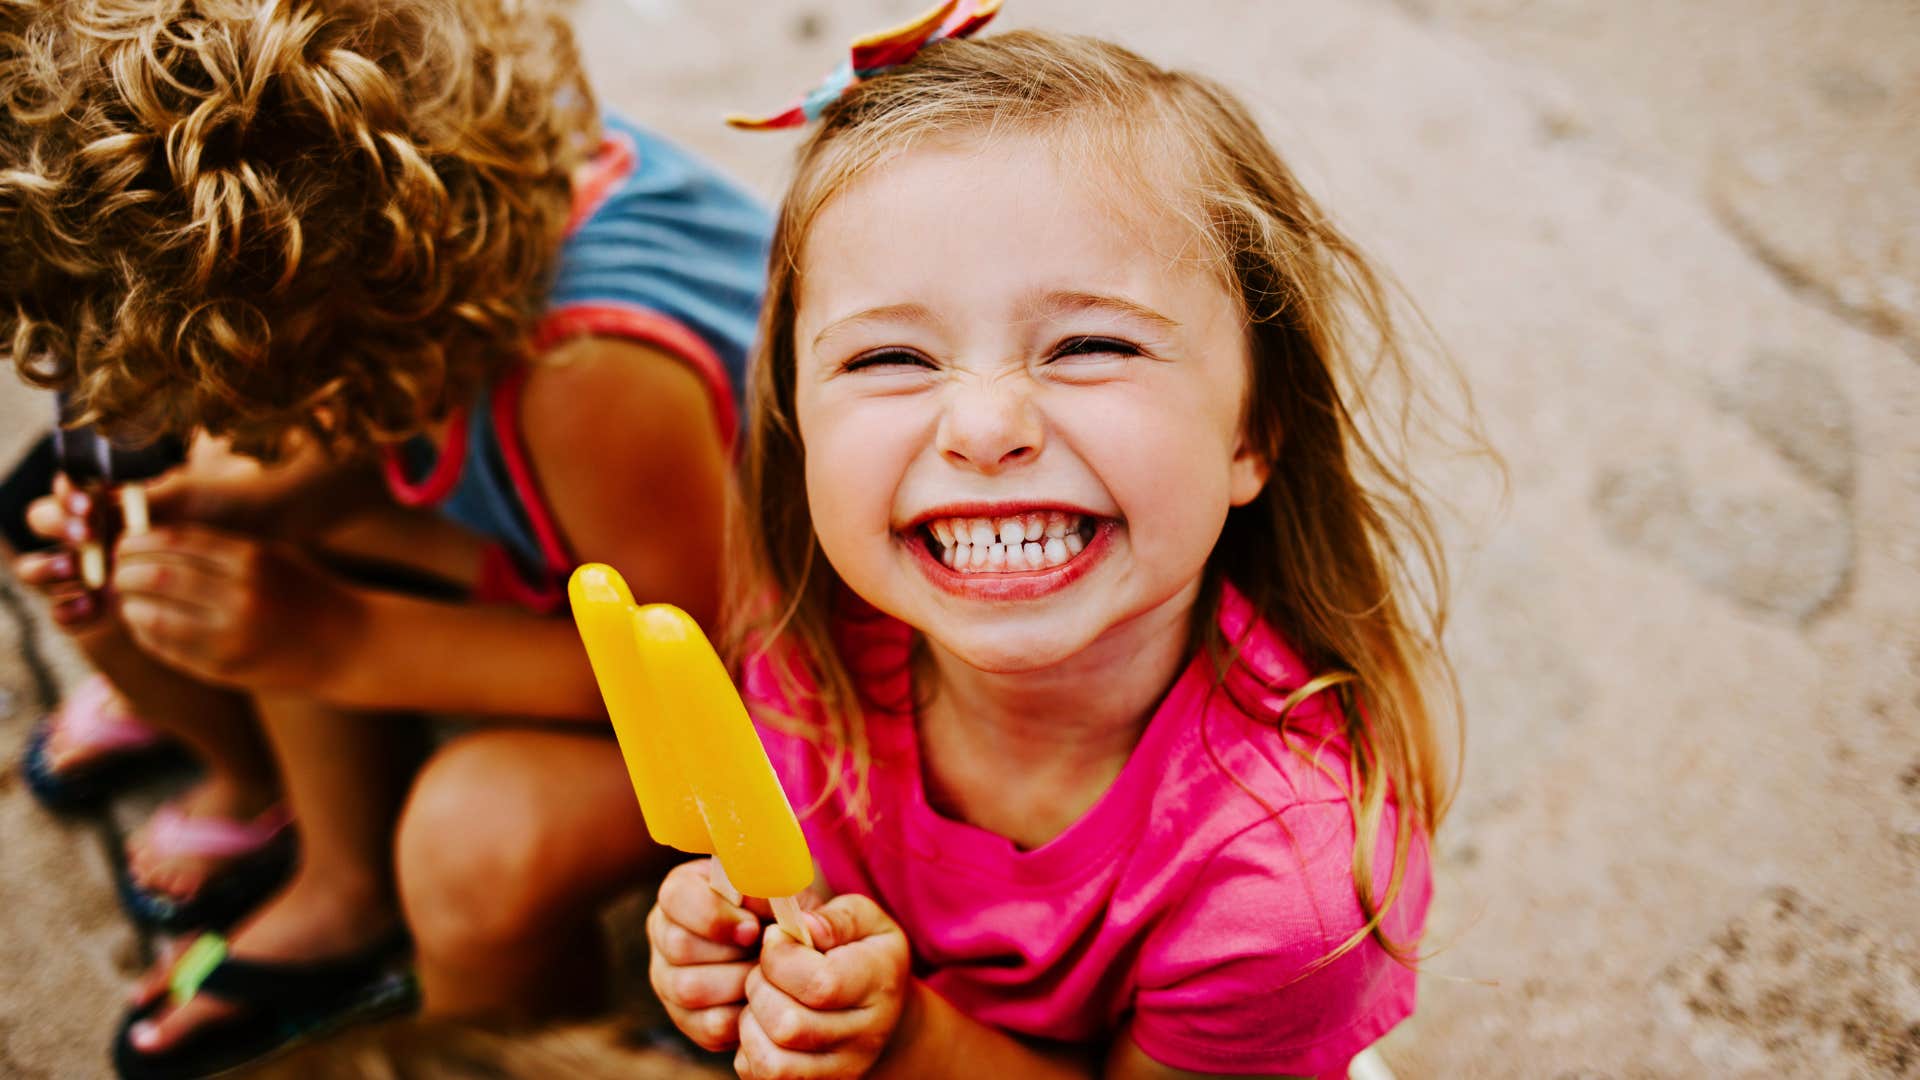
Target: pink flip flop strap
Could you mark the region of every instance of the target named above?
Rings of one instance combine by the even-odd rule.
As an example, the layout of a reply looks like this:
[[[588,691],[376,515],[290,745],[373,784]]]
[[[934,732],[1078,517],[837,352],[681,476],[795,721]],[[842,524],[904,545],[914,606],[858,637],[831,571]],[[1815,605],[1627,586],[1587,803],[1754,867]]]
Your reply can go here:
[[[146,846],[152,855],[162,857],[229,858],[254,853],[271,841],[292,822],[289,814],[283,803],[246,822],[214,817],[189,817],[171,804],[156,811],[146,831]]]
[[[95,675],[83,681],[69,694],[59,710],[55,722],[56,727],[65,732],[71,744],[97,751],[113,752],[139,749],[162,741],[165,737],[119,704],[111,687],[103,677]]]

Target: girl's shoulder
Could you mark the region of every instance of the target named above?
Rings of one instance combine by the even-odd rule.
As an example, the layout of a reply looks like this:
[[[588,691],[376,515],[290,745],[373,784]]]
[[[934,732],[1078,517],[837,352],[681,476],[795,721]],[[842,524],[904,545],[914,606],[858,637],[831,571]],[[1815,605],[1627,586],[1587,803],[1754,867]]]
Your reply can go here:
[[[1224,672],[1217,671],[1214,659],[1197,656],[1164,701],[1152,726],[1171,729],[1162,737],[1150,728],[1148,740],[1166,742],[1160,797],[1218,814],[1232,830],[1292,808],[1321,804],[1346,806],[1352,750],[1340,701],[1331,688],[1294,697],[1323,673],[1311,669],[1291,643],[1260,617],[1243,595],[1228,584],[1220,599],[1217,624],[1231,652]]]
[[[1396,861],[1399,814],[1391,802],[1365,827],[1348,792],[1350,754],[1339,706],[1327,693],[1307,697],[1279,724],[1275,716],[1290,694],[1313,678],[1295,651],[1229,590],[1221,611],[1222,629],[1238,647],[1236,664],[1223,679],[1203,660],[1168,697],[1172,734],[1157,748],[1158,780],[1115,892],[1152,912],[1137,961],[1136,1039],[1155,1059],[1202,1071],[1242,1071],[1252,1066],[1288,1073],[1334,1069],[1412,1010],[1414,975],[1366,932],[1372,914],[1361,904],[1353,870],[1361,827],[1372,828],[1371,895],[1376,904],[1394,891],[1382,925],[1388,940],[1413,946],[1423,926],[1431,888],[1427,844],[1416,831]]]

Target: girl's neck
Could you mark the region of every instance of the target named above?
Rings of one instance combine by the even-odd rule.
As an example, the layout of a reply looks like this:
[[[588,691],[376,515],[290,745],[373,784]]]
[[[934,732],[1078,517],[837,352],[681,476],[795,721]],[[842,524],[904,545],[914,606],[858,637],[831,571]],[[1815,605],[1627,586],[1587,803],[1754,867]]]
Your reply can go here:
[[[934,692],[919,718],[923,778],[930,801],[944,813],[1006,836],[1024,849],[1040,846],[1080,818],[1108,789],[1125,764],[1167,690],[1183,666],[1196,587],[1114,629],[1063,664],[1037,672],[997,673],[980,671],[929,641]]]

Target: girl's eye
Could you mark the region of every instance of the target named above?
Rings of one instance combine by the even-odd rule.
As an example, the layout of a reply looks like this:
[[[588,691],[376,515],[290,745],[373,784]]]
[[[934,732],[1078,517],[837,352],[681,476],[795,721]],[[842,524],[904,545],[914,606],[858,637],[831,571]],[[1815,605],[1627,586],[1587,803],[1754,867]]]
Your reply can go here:
[[[1063,340],[1054,350],[1048,359],[1053,360],[1073,356],[1118,355],[1140,355],[1139,347],[1118,339],[1096,336],[1077,336]]]
[[[841,370],[848,373],[871,369],[876,370],[907,368],[917,368],[930,369],[934,366],[930,360],[918,353],[896,348],[875,350],[852,358],[843,364]]]

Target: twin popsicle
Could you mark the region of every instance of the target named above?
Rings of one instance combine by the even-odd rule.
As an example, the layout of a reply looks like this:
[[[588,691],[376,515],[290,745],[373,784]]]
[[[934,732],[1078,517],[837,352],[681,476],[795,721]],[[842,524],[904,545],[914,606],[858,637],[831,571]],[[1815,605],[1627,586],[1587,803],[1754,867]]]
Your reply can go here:
[[[810,853],[795,816],[729,676],[702,630],[684,611],[667,604],[636,605],[624,580],[609,566],[588,563],[575,570],[568,587],[572,609],[650,834],[659,843],[692,853],[714,855],[713,888],[737,904],[742,893],[768,899],[778,924],[803,944],[812,945],[793,897],[811,884],[814,874]]]

